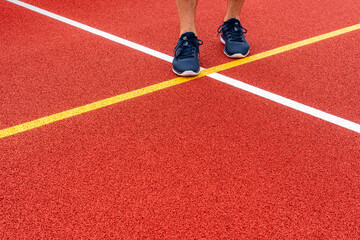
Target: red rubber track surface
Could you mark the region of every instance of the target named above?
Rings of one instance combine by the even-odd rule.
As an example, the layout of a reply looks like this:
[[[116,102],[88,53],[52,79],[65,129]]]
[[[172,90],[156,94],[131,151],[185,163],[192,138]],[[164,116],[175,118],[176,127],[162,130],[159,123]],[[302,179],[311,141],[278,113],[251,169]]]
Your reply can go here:
[[[195,80],[15,135],[0,139],[0,239],[65,239],[70,238],[115,239],[357,239],[360,235],[360,139],[359,134],[206,77]],[[11,126],[174,78],[171,64],[65,24],[5,1],[0,1],[1,31],[0,61],[1,65],[0,86],[0,130]],[[359,30],[224,71],[223,74],[352,121],[359,123]],[[178,36],[176,8],[173,1],[48,1],[25,2],[170,55]],[[253,54],[359,23],[360,5],[354,0],[340,2],[320,1],[273,1],[270,7],[261,1],[246,1],[242,15]],[[198,33],[205,43],[201,48],[201,66],[210,67],[230,61],[222,54],[223,47],[216,36],[216,29],[221,23],[225,9],[225,1],[198,1]]]
[[[308,46],[297,49],[249,64],[222,72],[225,75],[239,79],[248,83],[269,91],[338,116],[341,116],[349,120],[360,123],[360,87],[358,86],[360,77],[360,49],[359,47],[360,31],[357,31],[333,38]]]
[[[2,68],[0,93],[1,97],[1,118],[0,127],[3,128],[69,109],[109,97],[173,78],[173,74],[169,69],[172,65],[161,60],[134,50],[129,51],[129,48],[60,22],[18,6],[11,3],[1,2],[4,7],[5,11],[0,11],[0,16],[4,21],[1,37],[1,42],[6,44],[1,45],[1,64]],[[146,68],[141,70],[142,66],[151,66]]]

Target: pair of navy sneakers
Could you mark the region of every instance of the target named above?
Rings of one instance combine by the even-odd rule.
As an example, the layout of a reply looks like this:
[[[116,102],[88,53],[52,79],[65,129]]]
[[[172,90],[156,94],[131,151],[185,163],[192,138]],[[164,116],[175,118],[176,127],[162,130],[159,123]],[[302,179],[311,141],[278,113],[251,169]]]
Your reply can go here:
[[[195,76],[200,73],[199,58],[199,46],[203,44],[203,41],[199,40],[193,32],[187,32],[181,35],[174,50],[175,55],[172,63],[174,73],[180,76]],[[242,58],[247,56],[249,52],[249,45],[246,40],[244,34],[248,31],[244,28],[243,28],[239,20],[235,18],[231,18],[220,26],[217,31],[219,36],[221,32],[220,41],[225,45],[224,50],[225,55],[231,58]]]

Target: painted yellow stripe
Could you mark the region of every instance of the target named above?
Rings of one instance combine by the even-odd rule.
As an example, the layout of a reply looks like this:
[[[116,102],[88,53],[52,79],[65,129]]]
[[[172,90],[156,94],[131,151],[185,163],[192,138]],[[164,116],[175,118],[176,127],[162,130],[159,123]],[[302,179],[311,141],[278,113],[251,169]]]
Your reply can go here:
[[[198,76],[189,78],[179,77],[153,85],[129,92],[105,99],[79,107],[41,118],[5,129],[0,130],[0,138],[2,138],[39,127],[84,113],[111,105],[130,99],[167,88],[173,86],[215,73],[258,60],[291,50],[317,42],[343,34],[360,29],[360,23],[352,26],[331,32],[314,37],[301,41],[287,45],[264,52],[250,56],[246,58],[237,60],[203,70],[201,72]]]
[[[173,86],[204,76],[203,74],[199,74],[198,76],[191,78],[178,77],[170,80],[153,85],[122,94],[112,97],[95,102],[82,106],[72,109],[41,118],[5,129],[0,130],[0,138],[3,138],[12,135],[39,127],[58,121],[78,115],[94,110],[118,103],[123,101],[141,96],[150,93],[166,88]]]
[[[241,59],[240,59],[220,65],[207,69],[202,71],[203,74],[208,75],[212,73],[223,71],[228,69],[248,63],[275,55],[281,53],[301,47],[314,43],[334,37],[360,29],[360,23],[355,25],[317,36],[304,40],[290,44],[277,48],[257,54]]]

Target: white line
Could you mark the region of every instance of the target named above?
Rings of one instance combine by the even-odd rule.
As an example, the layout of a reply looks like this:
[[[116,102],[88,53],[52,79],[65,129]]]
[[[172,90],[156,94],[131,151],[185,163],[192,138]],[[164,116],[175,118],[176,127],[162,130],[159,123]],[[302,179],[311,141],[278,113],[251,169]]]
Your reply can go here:
[[[173,57],[170,56],[157,51],[124,39],[108,33],[91,27],[81,23],[72,20],[50,12],[34,6],[17,0],[6,0],[15,4],[31,10],[44,15],[62,22],[73,26],[97,35],[121,44],[137,50],[155,57],[159,58],[168,62],[172,62]]]
[[[218,73],[214,73],[207,76],[251,93],[264,98],[302,112],[350,130],[360,133],[360,125],[350,121],[319,110],[297,102],[281,96],[256,87]],[[168,62],[172,62],[173,57],[149,48],[132,42],[127,40],[105,32],[80,23],[31,5],[17,0],[6,0],[8,1],[31,10],[76,27],[92,33],[118,43],[129,47],[155,57],[159,58]],[[204,68],[200,69],[204,71]]]
[[[334,124],[356,132],[360,134],[360,125],[356,123],[350,121],[333,115],[306,105],[297,102],[292,100],[273,93],[267,91],[253,86],[226,76],[216,73],[208,75],[208,76],[213,78],[224,83],[228,84],[243,90],[254,94],[270,100],[283,105],[299,111],[313,116]]]

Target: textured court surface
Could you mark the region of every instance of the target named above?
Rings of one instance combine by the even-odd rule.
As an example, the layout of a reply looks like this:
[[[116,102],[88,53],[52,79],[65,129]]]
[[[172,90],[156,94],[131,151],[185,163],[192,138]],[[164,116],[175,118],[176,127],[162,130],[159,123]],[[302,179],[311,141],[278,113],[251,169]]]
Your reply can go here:
[[[0,239],[293,239],[358,239],[360,235],[360,137],[359,133],[218,81],[207,75],[193,80],[48,124],[0,138]],[[37,119],[176,78],[172,72],[170,63],[4,0],[0,0],[0,131]],[[360,125],[360,29],[352,31],[219,72],[225,75]],[[251,46],[251,56],[289,44],[359,24],[360,5],[357,0],[331,1],[272,1],[271,6],[263,1],[246,1],[242,15],[242,23],[248,30],[247,38]],[[169,55],[178,39],[178,22],[174,1],[84,1],[26,0],[29,4]],[[201,67],[209,68],[233,62],[222,53],[223,47],[216,35],[216,29],[222,22],[226,1],[200,1],[197,16],[199,37],[204,41],[200,55]]]

